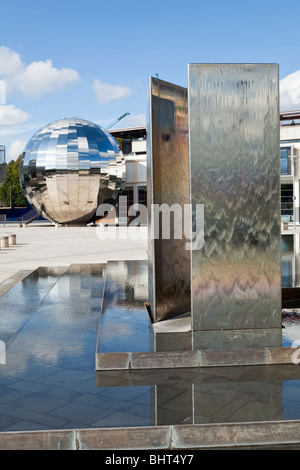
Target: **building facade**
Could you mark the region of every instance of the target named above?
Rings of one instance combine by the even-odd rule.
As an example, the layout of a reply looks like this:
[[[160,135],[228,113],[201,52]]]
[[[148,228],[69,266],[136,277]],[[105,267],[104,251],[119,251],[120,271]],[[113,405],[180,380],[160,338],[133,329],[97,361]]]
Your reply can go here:
[[[280,149],[281,171],[281,221],[285,224],[285,228],[289,227],[300,224],[300,189],[299,185],[300,171],[299,161],[300,157],[300,111],[280,112]],[[110,134],[117,140],[125,157],[126,169],[126,184],[123,196],[127,196],[127,206],[128,208],[134,204],[140,204],[147,205],[147,161],[146,126],[142,126],[132,128],[109,130]],[[0,168],[3,163],[3,174],[5,174],[5,147],[0,145]],[[143,224],[148,223],[144,219]]]
[[[300,189],[299,185],[300,171],[300,111],[280,112],[280,144],[281,190],[281,221],[285,224],[285,228],[300,224]],[[125,156],[126,166],[126,186],[123,194],[127,196],[128,207],[138,203],[147,204],[147,162],[146,127],[139,127],[117,130],[111,130],[110,132],[119,142]]]
[[[287,228],[286,223],[289,226],[299,225],[300,220],[299,215],[299,179],[300,175],[299,170],[300,142],[300,111],[294,111],[292,112],[284,112],[280,114],[280,149],[281,171],[281,221],[285,224],[285,228]]]
[[[146,127],[136,127],[134,128],[111,130],[109,131],[119,144],[125,158],[126,172],[126,185],[124,190],[122,196],[127,198],[127,211],[132,205],[141,204],[147,207],[147,155],[146,132]],[[147,225],[147,218],[146,211],[141,211],[139,218],[140,225]]]

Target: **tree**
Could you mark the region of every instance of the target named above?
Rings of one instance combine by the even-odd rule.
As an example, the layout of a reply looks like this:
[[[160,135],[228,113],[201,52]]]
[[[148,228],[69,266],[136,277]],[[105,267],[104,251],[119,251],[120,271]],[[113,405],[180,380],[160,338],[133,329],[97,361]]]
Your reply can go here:
[[[7,164],[5,176],[5,181],[0,188],[0,200],[8,207],[26,207],[26,199],[21,186],[19,179],[19,167],[21,154],[16,161],[12,160]]]

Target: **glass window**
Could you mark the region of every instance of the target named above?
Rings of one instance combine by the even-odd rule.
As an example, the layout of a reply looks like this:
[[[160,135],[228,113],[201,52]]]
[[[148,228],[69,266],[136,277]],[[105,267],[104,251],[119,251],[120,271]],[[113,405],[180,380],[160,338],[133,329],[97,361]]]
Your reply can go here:
[[[285,184],[281,185],[281,218],[282,222],[292,222],[293,220],[293,185],[291,184]]]
[[[147,188],[146,186],[144,187],[139,187],[138,190],[138,201],[139,203],[144,205],[147,206]]]
[[[121,195],[127,197],[127,209],[128,209],[132,206],[134,202],[134,198],[133,187],[129,186],[126,186],[124,190]]]
[[[283,261],[282,259],[282,287],[292,287],[292,260],[288,259],[284,259]]]
[[[291,147],[282,147],[280,150],[280,161],[281,171],[281,175],[291,175],[291,157],[290,159],[291,153]]]

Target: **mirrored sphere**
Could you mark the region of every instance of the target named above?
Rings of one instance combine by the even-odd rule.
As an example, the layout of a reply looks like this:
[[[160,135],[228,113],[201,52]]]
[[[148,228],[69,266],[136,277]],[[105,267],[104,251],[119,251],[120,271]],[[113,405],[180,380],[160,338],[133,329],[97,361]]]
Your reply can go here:
[[[59,223],[88,223],[96,213],[97,206],[103,203],[115,204],[125,185],[125,161],[116,141],[109,132],[94,123],[76,118],[57,120],[42,128],[30,140],[24,150],[20,164],[20,178],[23,190],[30,204],[50,220]]]

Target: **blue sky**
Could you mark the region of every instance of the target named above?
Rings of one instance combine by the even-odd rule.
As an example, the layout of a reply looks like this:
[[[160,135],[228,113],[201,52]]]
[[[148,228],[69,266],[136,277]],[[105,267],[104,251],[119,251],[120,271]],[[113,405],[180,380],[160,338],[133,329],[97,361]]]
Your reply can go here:
[[[40,127],[58,119],[75,116],[96,122],[105,127],[127,112],[131,114],[119,123],[119,127],[145,124],[147,109],[147,92],[149,76],[159,75],[161,79],[187,87],[187,63],[278,63],[280,67],[281,109],[300,109],[300,59],[298,42],[295,32],[300,14],[300,1],[254,0],[247,2],[236,1],[166,0],[144,2],[135,0],[87,0],[80,2],[76,0],[54,0],[50,2],[42,0],[11,0],[0,3],[1,26],[0,33],[0,142],[7,150],[7,160],[17,157],[29,139]]]

